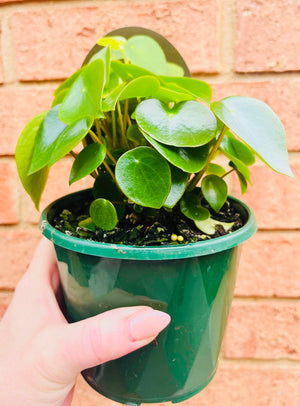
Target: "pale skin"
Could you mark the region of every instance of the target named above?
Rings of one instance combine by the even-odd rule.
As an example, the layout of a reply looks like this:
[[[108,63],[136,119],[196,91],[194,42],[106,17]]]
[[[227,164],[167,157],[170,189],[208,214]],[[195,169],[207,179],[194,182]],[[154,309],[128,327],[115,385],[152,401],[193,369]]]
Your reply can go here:
[[[12,301],[0,324],[0,406],[44,406],[67,406],[71,405],[76,377],[82,370],[122,356],[151,342],[163,328],[168,325],[170,318],[167,314],[140,306],[115,309],[77,323],[68,324],[59,307],[60,285],[54,250],[51,243],[43,238],[37,249],[27,272],[18,284]]]

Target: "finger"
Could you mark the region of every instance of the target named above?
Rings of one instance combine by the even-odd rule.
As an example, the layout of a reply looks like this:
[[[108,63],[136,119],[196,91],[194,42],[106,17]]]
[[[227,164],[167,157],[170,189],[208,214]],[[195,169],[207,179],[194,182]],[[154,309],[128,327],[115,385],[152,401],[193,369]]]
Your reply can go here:
[[[52,283],[53,272],[56,268],[56,259],[54,247],[52,243],[44,237],[40,241],[36,249],[32,260],[30,265],[28,269],[28,274],[34,274],[35,278],[37,278],[44,281],[46,276],[46,278],[49,283]]]
[[[115,309],[91,318],[72,324],[59,327],[59,331],[54,331],[55,339],[51,339],[51,345],[48,349],[49,364],[55,364],[56,371],[59,371],[62,377],[68,377],[72,380],[82,370],[118,358],[135,350],[151,342],[158,334],[162,330],[170,323],[170,316],[167,314],[148,307],[137,306],[139,307],[131,307]]]

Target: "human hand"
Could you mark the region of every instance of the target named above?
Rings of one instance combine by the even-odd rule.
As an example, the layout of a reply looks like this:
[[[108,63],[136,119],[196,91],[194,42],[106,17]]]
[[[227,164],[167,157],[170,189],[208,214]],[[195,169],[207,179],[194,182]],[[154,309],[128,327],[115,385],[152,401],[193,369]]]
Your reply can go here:
[[[0,406],[44,406],[67,406],[71,405],[76,377],[81,370],[115,359],[139,348],[151,342],[162,329],[166,327],[171,319],[167,314],[142,306],[115,309],[76,323],[68,324],[59,307],[57,300],[60,290],[60,285],[54,249],[51,243],[44,237],[38,246],[31,264],[28,270],[19,283],[11,303],[0,324]]]

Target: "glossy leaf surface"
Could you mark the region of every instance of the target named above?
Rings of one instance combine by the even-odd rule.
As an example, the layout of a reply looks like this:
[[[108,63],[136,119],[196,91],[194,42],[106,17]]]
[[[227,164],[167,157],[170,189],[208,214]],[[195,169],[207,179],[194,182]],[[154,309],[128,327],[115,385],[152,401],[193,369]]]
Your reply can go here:
[[[29,174],[33,173],[48,165],[53,151],[54,150],[56,141],[67,126],[60,120],[58,115],[59,113],[60,105],[57,105],[50,110],[46,115],[40,127],[36,137],[34,151],[30,167]]]
[[[146,138],[148,142],[152,144],[154,148],[170,162],[170,163],[186,172],[191,173],[195,173],[200,171],[204,166],[208,157],[209,149],[207,145],[199,147],[192,148],[176,147],[165,145],[156,141],[144,132],[143,133],[144,137]]]
[[[45,117],[46,113],[41,113],[29,122],[22,132],[17,144],[15,158],[20,179],[24,188],[33,201],[38,211],[41,196],[47,180],[48,174],[48,168],[46,167],[33,174],[28,175],[34,148],[36,138],[40,127]]]
[[[247,97],[235,96],[223,99],[220,101],[212,103],[211,108],[221,121],[225,123],[232,131],[254,150],[263,161],[273,169],[278,172],[291,176],[293,176],[289,166],[285,130],[280,120],[270,107],[264,103],[256,99]]]
[[[162,206],[170,191],[171,185],[171,174],[169,166],[163,157],[157,152],[151,148],[147,147],[139,147],[128,151],[121,156],[117,163],[115,172],[116,178],[120,187],[124,193],[130,200],[139,205],[158,209]]]
[[[117,214],[114,205],[109,201],[105,199],[96,199],[91,203],[90,210],[90,216],[95,225],[100,228],[104,230],[110,230],[114,229],[117,224],[118,220]]]
[[[203,101],[209,104],[211,100],[212,95],[212,91],[210,86],[205,82],[196,79],[183,77],[176,77],[160,76],[159,78],[171,89],[179,91],[182,90],[188,91],[188,94],[192,95],[193,97],[198,98]]]
[[[201,186],[201,190],[205,198],[211,207],[218,213],[226,201],[228,192],[226,182],[221,178],[215,175],[207,175],[202,181]]]
[[[127,84],[124,83],[118,86],[103,102],[103,111],[109,111],[114,110],[117,102],[125,99],[145,97],[150,97],[156,92],[160,85],[159,81],[155,78],[151,76],[142,76],[132,80],[132,81]]]
[[[254,154],[250,148],[245,145],[245,144],[238,140],[229,132],[227,132],[223,138],[221,144],[220,149],[225,153],[227,153],[243,162],[246,166],[249,166],[255,163],[255,158]]]
[[[69,185],[80,179],[88,175],[92,172],[99,166],[100,166],[104,159],[106,155],[106,147],[102,144],[97,143],[93,143],[86,146],[78,155],[73,163],[69,179]]]
[[[139,104],[136,110],[136,120],[140,128],[156,140],[162,143],[179,147],[193,147],[205,145],[215,137],[217,126],[217,122],[215,117],[208,107],[195,101],[189,101],[177,104],[173,108],[169,108],[167,105],[156,99],[148,99]]]
[[[171,166],[171,178],[172,182],[171,185],[171,189],[164,204],[165,207],[170,208],[174,207],[183,195],[189,178],[189,175],[181,170],[173,166]]]
[[[99,59],[86,66],[86,67],[77,78],[69,90],[63,101],[59,114],[60,119],[67,124],[71,124],[87,116],[95,118],[103,117],[103,114],[101,106],[101,98],[103,90],[105,78],[105,66],[103,60]]]
[[[61,134],[55,143],[55,147],[51,155],[49,162],[49,166],[51,166],[56,162],[62,158],[71,151],[74,147],[78,145],[80,141],[84,138],[90,129],[93,123],[93,117],[88,117],[82,119],[67,127]]]
[[[194,222],[197,228],[201,231],[209,235],[212,235],[216,233],[216,226],[222,226],[227,233],[231,228],[232,228],[235,223],[233,222],[227,223],[216,220],[210,217],[208,219],[201,221],[196,221]]]
[[[202,207],[201,202],[198,196],[197,196],[192,192],[193,193],[188,193],[184,195],[180,202],[180,208],[182,213],[187,217],[193,220],[204,220],[210,216],[210,213],[206,208]]]
[[[222,177],[224,174],[225,176],[226,171],[223,167],[217,164],[213,163],[209,163],[209,164],[205,173],[208,175],[211,174],[216,175]]]
[[[167,63],[165,55],[163,51],[159,45],[155,40],[150,37],[142,35],[137,35],[128,39],[124,46],[124,50],[128,59],[134,64],[140,66],[157,74],[162,74],[162,75],[167,73]]]

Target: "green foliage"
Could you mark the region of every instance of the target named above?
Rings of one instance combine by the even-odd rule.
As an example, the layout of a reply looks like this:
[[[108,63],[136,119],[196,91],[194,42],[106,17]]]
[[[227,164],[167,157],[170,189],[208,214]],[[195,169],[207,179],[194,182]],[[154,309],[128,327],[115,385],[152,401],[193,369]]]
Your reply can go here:
[[[103,48],[92,57],[90,61],[61,84],[55,92],[52,108],[32,119],[22,132],[16,150],[16,163],[22,183],[37,208],[47,179],[49,168],[69,153],[75,158],[69,178],[70,184],[88,175],[95,177],[93,191],[94,199],[90,208],[90,217],[80,222],[80,227],[93,231],[96,226],[110,231],[125,214],[126,206],[133,204],[137,215],[163,208],[171,212],[177,205],[183,214],[194,221],[199,229],[214,230],[215,225],[211,220],[209,212],[202,204],[208,204],[217,212],[221,209],[227,198],[226,176],[233,171],[237,176],[244,194],[251,183],[250,168],[258,157],[275,171],[292,176],[288,161],[285,132],[279,119],[266,104],[253,98],[236,96],[226,98],[211,104],[212,92],[208,83],[196,79],[184,77],[182,68],[168,61],[161,47],[152,38],[138,35],[127,39],[120,37],[105,37],[98,41]],[[229,162],[222,166],[215,163],[214,159],[221,152]],[[76,152],[82,142],[82,147],[79,153],[72,151],[76,146]]]

